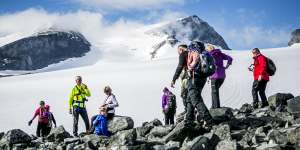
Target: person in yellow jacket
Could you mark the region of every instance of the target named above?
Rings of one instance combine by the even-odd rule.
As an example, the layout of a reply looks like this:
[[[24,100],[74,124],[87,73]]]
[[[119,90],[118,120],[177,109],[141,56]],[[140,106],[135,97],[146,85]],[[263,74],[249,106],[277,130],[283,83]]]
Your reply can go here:
[[[87,101],[88,101],[86,97],[90,97],[91,95],[87,85],[83,84],[82,81],[82,77],[80,76],[76,76],[75,81],[76,81],[76,85],[73,88],[70,95],[69,100],[69,113],[72,114],[73,114],[73,134],[74,136],[78,136],[78,123],[79,115],[81,116],[85,124],[87,134],[88,132],[89,134],[89,127],[90,129],[88,114],[86,110],[85,103]]]

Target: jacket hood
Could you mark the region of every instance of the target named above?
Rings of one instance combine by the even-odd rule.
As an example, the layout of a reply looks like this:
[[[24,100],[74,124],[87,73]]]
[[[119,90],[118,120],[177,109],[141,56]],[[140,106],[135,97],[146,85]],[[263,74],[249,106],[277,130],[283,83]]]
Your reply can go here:
[[[215,49],[209,52],[211,55],[216,55],[222,52],[221,51],[220,49]]]

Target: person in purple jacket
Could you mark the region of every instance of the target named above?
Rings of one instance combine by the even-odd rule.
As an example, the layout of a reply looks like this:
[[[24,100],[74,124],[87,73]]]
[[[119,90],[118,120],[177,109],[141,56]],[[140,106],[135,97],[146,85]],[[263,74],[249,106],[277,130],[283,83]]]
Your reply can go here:
[[[226,77],[225,70],[226,69],[232,64],[232,57],[221,52],[221,50],[213,48],[215,47],[211,45],[208,45],[207,47],[207,51],[213,56],[215,63],[216,69],[215,73],[211,76],[210,75],[211,82],[212,100],[212,108],[220,108],[220,107],[219,88],[221,87]],[[226,60],[227,60],[227,63],[225,67],[223,61]]]
[[[169,90],[166,86],[163,90],[162,103],[162,108],[165,118],[165,125],[169,125],[169,124],[173,125],[174,123],[174,118],[176,111],[177,106],[176,105],[176,96],[170,91]]]

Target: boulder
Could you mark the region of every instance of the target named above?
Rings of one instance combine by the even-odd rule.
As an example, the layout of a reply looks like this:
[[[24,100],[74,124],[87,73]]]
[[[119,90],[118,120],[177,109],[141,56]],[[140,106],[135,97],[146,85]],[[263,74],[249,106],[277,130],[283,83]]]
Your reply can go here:
[[[164,141],[166,142],[171,141],[177,141],[182,142],[189,133],[187,132],[189,132],[189,128],[185,125],[185,122],[182,122],[178,123],[174,129],[168,134],[164,137]]]
[[[136,131],[136,129],[132,129],[128,130],[125,130],[117,132],[112,138],[112,141],[111,146],[119,146],[126,145],[130,146],[134,144],[136,140],[137,136]]]
[[[294,98],[294,96],[290,93],[279,93],[275,94],[271,96],[268,97],[268,102],[270,107],[275,107],[275,108],[280,106],[283,105],[287,105],[287,101],[290,99]]]
[[[0,132],[0,141],[5,134],[4,132]]]
[[[210,109],[210,113],[214,120],[214,121],[218,123],[230,120],[234,117],[232,111],[232,110],[233,109],[224,107],[222,108]]]
[[[207,139],[209,139],[209,143],[211,147],[215,148],[218,143],[220,140],[220,138],[215,134],[211,132],[209,133],[207,133],[202,136],[209,138]]]
[[[161,137],[165,136],[170,133],[170,130],[171,132],[174,128],[174,126],[172,125],[168,126],[157,126],[151,129],[151,130],[149,134],[154,136],[155,137]]]
[[[47,137],[47,140],[53,142],[63,142],[65,138],[70,138],[71,136],[64,128],[63,126],[58,126],[60,127],[54,128],[52,129],[50,133]]]
[[[213,150],[214,146],[213,148],[211,144],[210,146],[210,142],[208,138],[204,136],[199,136],[193,139],[194,140],[189,140],[188,138],[184,141],[182,145],[181,150],[188,150],[186,149],[191,150]]]
[[[47,142],[43,144],[41,144],[38,148],[38,149],[51,150],[56,150],[57,144],[53,142]]]
[[[216,150],[237,150],[239,149],[238,144],[235,140],[223,140],[219,142],[216,147]]]
[[[156,145],[152,147],[154,150],[179,150],[180,148],[180,142],[173,141],[169,141],[167,144],[163,145]]]
[[[256,149],[259,150],[281,150],[281,149],[280,145],[276,144],[269,144],[265,142],[266,143],[263,143],[257,146]]]
[[[256,130],[254,135],[252,139],[252,143],[257,144],[264,143],[262,142],[267,142],[267,137],[268,131],[272,128],[269,126],[265,126],[261,127],[258,127]]]
[[[76,137],[74,138],[68,138],[64,139],[64,144],[66,145],[80,141],[80,139]]]
[[[287,134],[288,142],[292,144],[296,144],[299,140],[300,142],[300,126],[293,128],[287,131]]]
[[[90,148],[88,143],[85,143],[81,144],[74,146],[74,150],[92,150],[94,149]],[[96,148],[95,147],[95,149],[96,149]]]
[[[184,121],[185,116],[186,112],[183,112],[177,115],[176,116],[176,123],[178,123]]]
[[[223,124],[221,125],[215,126],[214,125],[213,130],[212,132],[219,137],[220,140],[230,140],[232,139],[231,134],[230,126],[227,124]]]
[[[300,118],[300,96],[296,97],[292,99],[291,98],[288,102],[288,109],[287,107],[288,112],[292,113],[296,118]]]
[[[283,132],[278,131],[280,130],[273,129],[268,133],[267,137],[269,142],[281,145],[286,145],[288,142],[287,134]]]
[[[101,147],[105,147],[109,145],[110,141],[110,139],[108,137],[104,136],[99,136],[95,134],[92,134],[84,136],[81,140],[85,143],[88,143],[90,148]]]
[[[131,117],[121,116],[115,116],[112,121],[109,121],[108,125],[108,129],[112,134],[116,134],[115,133],[120,131],[132,129],[134,126],[134,122],[132,118]]]
[[[247,104],[243,104],[241,108],[239,109],[239,113],[243,113],[248,114],[252,112],[253,112],[254,109],[251,104],[245,103]]]
[[[26,133],[23,131],[19,129],[14,129],[9,131],[5,134],[4,134],[0,141],[0,149],[3,148],[3,149],[11,147],[13,144],[24,143],[29,143],[31,141],[31,137]]]

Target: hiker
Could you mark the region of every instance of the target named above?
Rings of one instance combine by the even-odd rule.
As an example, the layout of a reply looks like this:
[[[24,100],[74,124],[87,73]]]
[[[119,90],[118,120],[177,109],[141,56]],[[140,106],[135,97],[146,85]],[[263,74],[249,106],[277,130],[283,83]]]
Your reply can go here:
[[[107,97],[105,99],[103,103],[100,107],[104,107],[107,112],[107,113],[106,117],[108,121],[111,121],[115,115],[115,107],[118,107],[119,106],[118,102],[115,97],[116,96],[112,93],[112,89],[108,86],[105,86],[104,90],[104,94],[105,93]],[[92,125],[91,129],[91,133],[93,133],[95,128],[93,125],[93,123],[97,116],[96,115],[92,117],[91,120]]]
[[[39,137],[43,137],[47,136],[50,132],[51,128],[49,128],[49,124],[53,122],[56,128],[56,122],[52,113],[49,112],[49,108],[50,108],[47,104],[46,106],[44,101],[40,101],[40,107],[36,109],[36,110],[33,117],[28,123],[29,127],[31,125],[34,119],[38,116],[38,123],[36,132],[36,136]],[[51,118],[53,119],[50,119]]]
[[[48,117],[49,121],[48,126],[48,131],[47,129],[48,133],[49,134],[53,126],[54,123],[54,128],[56,128],[56,121],[53,114],[50,110],[50,106],[48,105],[45,106],[45,107],[49,115]]]
[[[187,65],[186,67],[187,61],[186,63],[188,55],[187,45],[183,44],[182,44],[177,47],[178,52],[179,56],[179,60],[175,73],[173,77],[173,79],[171,83],[171,87],[173,87],[173,89],[176,82],[176,81],[180,76],[181,82],[181,97],[183,101],[184,109],[184,114],[186,111],[186,107],[187,91],[188,93],[187,86],[188,77],[187,70]]]
[[[189,76],[188,83],[188,88],[187,107],[187,111],[185,119],[185,122],[189,125],[193,124],[194,118],[195,118],[194,111],[196,109],[198,113],[198,117],[197,118],[198,122],[203,124],[202,125],[206,128],[210,128],[212,126],[213,122],[212,116],[210,114],[205,104],[201,95],[202,90],[206,82],[208,77],[214,73],[214,65],[213,58],[205,51],[205,47],[203,43],[198,41],[193,41],[188,47],[189,50],[187,64]]]
[[[82,77],[80,76],[76,76],[75,78],[76,84],[73,88],[70,95],[69,100],[69,113],[72,114],[73,114],[73,134],[74,136],[78,136],[78,123],[79,115],[81,116],[85,124],[87,134],[88,132],[89,134],[89,127],[90,129],[88,114],[86,109],[85,102],[88,101],[86,97],[90,97],[90,92],[87,86],[88,85],[83,84],[82,81]]]
[[[232,57],[221,52],[221,50],[213,48],[215,47],[211,45],[208,45],[207,51],[208,51],[210,55],[214,58],[215,66],[216,66],[216,70],[214,74],[210,76],[211,84],[212,105],[211,109],[212,108],[220,108],[220,101],[219,94],[219,90],[222,85],[223,84],[226,77],[225,70],[226,69],[232,64]],[[223,61],[227,59],[227,63],[225,67],[224,66]]]
[[[107,123],[107,111],[105,107],[100,107],[99,112],[99,114],[95,116],[95,118],[93,122],[93,126],[95,127],[95,133],[96,135],[100,135],[109,136],[108,128]]]
[[[263,55],[261,53],[259,49],[258,48],[254,48],[252,51],[254,61],[253,66],[254,64],[253,72],[254,80],[252,88],[253,103],[253,107],[256,108],[258,108],[259,104],[258,105],[259,100],[258,93],[259,93],[261,100],[261,106],[262,108],[268,106],[269,106],[265,92],[267,84],[269,80],[269,75],[267,71],[267,58]],[[251,71],[251,67],[249,70]]]
[[[169,90],[166,86],[163,90],[162,103],[162,108],[165,118],[165,125],[169,125],[169,124],[173,125],[174,123],[174,118],[176,111],[176,96],[170,91]]]

